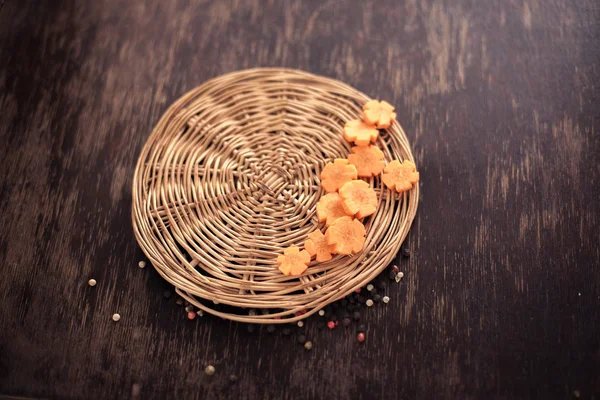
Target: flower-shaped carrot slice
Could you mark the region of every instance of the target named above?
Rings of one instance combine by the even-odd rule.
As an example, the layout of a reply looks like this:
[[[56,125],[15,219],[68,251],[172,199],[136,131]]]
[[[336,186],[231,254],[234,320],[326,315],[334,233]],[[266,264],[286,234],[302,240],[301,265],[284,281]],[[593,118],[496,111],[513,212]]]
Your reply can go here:
[[[336,192],[344,183],[357,178],[357,171],[355,166],[348,163],[348,159],[335,159],[333,163],[329,162],[325,167],[321,173],[321,186],[328,192]]]
[[[377,140],[379,132],[373,125],[369,125],[358,119],[347,122],[344,128],[344,136],[346,140],[350,142],[354,142],[358,146],[366,146],[373,142]]]
[[[279,269],[283,274],[288,275],[292,275],[297,276],[302,274],[307,268],[307,264],[310,262],[311,258],[310,254],[305,250],[300,251],[297,246],[292,246],[284,250],[284,255],[278,256],[277,261],[279,265]]]
[[[383,161],[384,153],[376,146],[370,145],[366,147],[353,147],[351,150],[353,154],[349,155],[348,158],[349,163],[355,165],[359,177],[369,177],[379,175],[383,170],[385,166],[385,162]]]
[[[382,182],[389,188],[397,190],[399,192],[403,192],[412,189],[413,185],[419,181],[419,174],[416,170],[415,164],[409,161],[405,161],[401,163],[396,159],[385,167],[384,172],[381,177]]]
[[[360,180],[354,180],[348,182],[342,186],[339,193],[342,201],[342,206],[347,214],[355,216],[360,219],[371,215],[376,211],[378,202],[376,193],[369,185],[367,182]]]
[[[365,121],[369,124],[374,125],[380,129],[385,129],[389,127],[396,117],[395,109],[392,105],[385,101],[380,102],[376,100],[372,100],[363,105],[363,117]]]
[[[331,250],[325,239],[325,235],[320,231],[320,229],[308,234],[308,240],[306,240],[304,246],[307,252],[312,256],[316,256],[316,261],[321,262],[327,261],[332,259]]]
[[[325,238],[333,253],[337,254],[348,255],[356,253],[362,250],[365,240],[366,230],[363,224],[356,219],[347,216],[338,219],[329,227],[325,234]]]
[[[331,225],[335,220],[341,217],[348,215],[342,206],[340,194],[334,192],[325,195],[321,198],[317,204],[316,209],[317,215],[319,222],[325,222],[327,227]]]

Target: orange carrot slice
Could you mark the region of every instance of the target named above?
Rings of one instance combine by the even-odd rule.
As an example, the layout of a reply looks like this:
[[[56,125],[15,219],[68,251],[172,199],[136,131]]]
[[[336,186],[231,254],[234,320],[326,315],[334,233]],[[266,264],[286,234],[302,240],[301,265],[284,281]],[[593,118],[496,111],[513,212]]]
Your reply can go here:
[[[337,254],[348,255],[356,253],[362,250],[365,240],[366,230],[363,224],[356,219],[347,216],[338,219],[329,227],[325,234],[325,238],[333,253]]]
[[[327,227],[331,225],[335,220],[341,217],[348,215],[342,206],[340,194],[334,192],[325,195],[321,198],[317,204],[316,209],[317,215],[319,222],[325,222]]]
[[[321,173],[321,186],[328,192],[336,192],[344,183],[357,178],[357,171],[355,166],[348,163],[348,159],[335,159],[333,163],[329,162],[325,167]]]
[[[309,240],[306,240],[304,246],[306,251],[312,256],[316,256],[316,261],[320,262],[324,262],[332,259],[331,250],[325,239],[325,235],[319,230],[317,230],[307,235]]]
[[[379,132],[376,128],[372,125],[367,124],[362,121],[357,119],[347,122],[344,128],[344,136],[346,140],[350,142],[354,142],[358,146],[366,146],[373,142],[377,140]]]
[[[343,185],[339,192],[343,208],[348,215],[352,215],[360,219],[370,215],[374,214],[377,208],[377,195],[367,182],[360,180],[352,180]]]
[[[385,167],[384,172],[381,177],[382,182],[389,188],[397,190],[399,192],[409,191],[419,180],[419,174],[416,170],[415,164],[407,160],[401,163],[396,159]]]
[[[279,265],[279,269],[283,274],[288,275],[292,275],[297,276],[302,274],[307,268],[307,264],[310,262],[311,258],[310,254],[305,250],[300,251],[297,246],[292,246],[284,250],[284,255],[278,256],[277,261]]]
[[[354,147],[350,150],[354,153],[348,156],[348,160],[350,164],[355,165],[359,177],[369,177],[379,175],[383,170],[385,166],[385,162],[383,161],[384,153],[376,146],[370,145],[366,147]]]
[[[369,124],[374,125],[380,129],[385,129],[389,127],[396,117],[395,109],[392,105],[385,101],[380,102],[376,100],[373,100],[366,103],[363,107],[363,117],[365,121]]]

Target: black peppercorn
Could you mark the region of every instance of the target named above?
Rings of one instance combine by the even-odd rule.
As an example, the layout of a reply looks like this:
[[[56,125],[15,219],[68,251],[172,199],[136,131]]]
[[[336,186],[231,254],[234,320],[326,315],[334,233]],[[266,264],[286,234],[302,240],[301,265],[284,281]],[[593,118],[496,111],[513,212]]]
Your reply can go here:
[[[306,342],[306,336],[302,335],[300,335],[297,337],[298,343],[303,344]]]

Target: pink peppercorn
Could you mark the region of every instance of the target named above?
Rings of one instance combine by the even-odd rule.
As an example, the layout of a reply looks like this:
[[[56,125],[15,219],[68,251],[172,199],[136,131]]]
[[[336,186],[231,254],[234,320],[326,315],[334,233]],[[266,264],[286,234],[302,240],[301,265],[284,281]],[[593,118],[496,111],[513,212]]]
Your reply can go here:
[[[330,329],[334,329],[336,325],[334,321],[329,321],[327,324],[328,328]]]
[[[361,293],[361,288],[359,288],[355,290],[355,293],[359,293],[357,294]]]
[[[191,312],[188,312],[187,316],[189,320],[192,320],[196,318],[196,313],[193,311],[189,311]]]
[[[399,270],[399,269],[396,265],[394,265],[393,264],[392,269],[396,274]]]
[[[359,332],[361,333],[358,333],[357,337],[357,341],[360,343],[364,342],[365,338],[365,336],[363,332]]]
[[[339,322],[340,321],[335,321],[335,326],[338,326]]]

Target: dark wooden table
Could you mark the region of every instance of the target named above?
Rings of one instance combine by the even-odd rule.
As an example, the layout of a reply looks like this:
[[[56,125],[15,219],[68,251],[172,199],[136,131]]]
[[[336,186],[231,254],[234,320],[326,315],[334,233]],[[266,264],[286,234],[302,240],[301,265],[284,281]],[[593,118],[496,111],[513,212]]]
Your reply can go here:
[[[27,1],[7,0],[0,11],[0,394],[60,398],[226,398],[487,399],[600,397],[600,4],[594,0],[492,0],[266,1]],[[407,242],[413,256],[396,261],[406,276],[402,284],[389,286],[390,303],[363,311],[368,340],[359,346],[353,329],[317,330],[317,316],[293,333],[305,333],[315,344],[310,353],[278,330],[274,335],[209,316],[188,321],[182,308],[162,295],[169,287],[152,268],[137,268],[143,257],[130,227],[131,183],[135,161],[154,124],[172,101],[190,89],[219,74],[255,66],[287,66],[337,78],[374,97],[392,102],[413,146],[422,181],[422,202]],[[217,369],[212,378],[202,372],[209,363]],[[123,317],[117,324],[110,319],[116,311]],[[90,277],[99,281],[94,289],[86,284]]]

